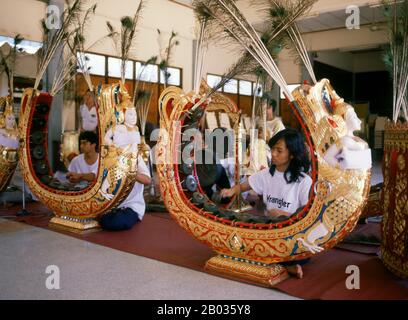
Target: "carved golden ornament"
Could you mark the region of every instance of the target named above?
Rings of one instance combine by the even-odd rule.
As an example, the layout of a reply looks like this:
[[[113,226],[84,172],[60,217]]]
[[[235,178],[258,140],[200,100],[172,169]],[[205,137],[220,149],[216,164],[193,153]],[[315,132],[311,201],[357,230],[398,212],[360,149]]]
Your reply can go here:
[[[91,229],[99,228],[100,227],[98,222],[92,219],[75,219],[68,217],[63,216],[61,217],[54,217],[50,220],[49,225],[52,227],[60,228],[68,231],[77,233],[81,234]]]
[[[6,190],[9,183],[14,173],[18,163],[18,150],[14,149],[6,148],[2,146],[0,146],[0,192],[2,192]]]
[[[82,221],[93,219],[115,207],[128,196],[133,186],[137,171],[137,152],[131,152],[127,149],[123,150],[112,146],[100,144],[99,171],[95,182],[87,189],[76,192],[61,191],[53,189],[39,181],[30,160],[30,137],[29,124],[32,120],[33,110],[40,99],[51,101],[50,96],[46,93],[41,93],[30,88],[25,90],[23,94],[19,127],[21,134],[20,163],[25,180],[31,191],[35,196],[59,217],[75,219]],[[115,113],[117,105],[115,101],[117,93],[121,93],[117,84],[103,86],[98,100],[99,136],[101,141],[109,129],[117,123]],[[104,191],[103,186],[107,181],[111,187]],[[106,191],[111,192],[115,190],[111,197],[106,197]],[[60,218],[53,221],[61,222]],[[127,92],[121,92],[126,96]]]
[[[146,164],[147,164],[151,161],[150,158],[150,153],[151,149],[149,145],[146,142],[145,136],[141,136],[141,142],[139,145],[139,152],[143,159]]]
[[[398,169],[402,171],[403,170],[404,170],[406,165],[405,158],[402,154],[400,154],[397,159]]]
[[[235,277],[260,284],[267,287],[272,287],[278,283],[289,278],[289,275],[284,267],[278,264],[274,264],[270,266],[256,265],[249,262],[241,261],[226,257],[216,256],[206,262],[205,269],[210,272],[214,272],[218,274],[223,274],[229,277]]]
[[[399,123],[394,123],[389,121],[385,124],[384,139],[384,150],[397,150],[398,152],[405,153],[408,149],[408,122],[403,123],[397,122]]]
[[[18,148],[10,148],[10,146],[0,145],[0,193],[6,190],[18,164]],[[12,128],[6,128],[6,118],[9,114],[14,116],[13,111],[11,104],[11,98],[8,96],[5,97],[0,97],[0,135],[7,139],[11,139],[17,142],[19,138],[17,127],[15,121]]]
[[[387,268],[398,276],[408,279],[408,213],[408,177],[406,163],[408,156],[408,124],[388,122],[385,127],[384,146],[384,163],[383,172],[384,176],[383,193],[383,209],[384,213],[382,225],[382,241],[381,248],[382,260]]]
[[[181,129],[177,122],[190,111],[189,110],[199,97],[192,93],[185,94],[178,87],[168,87],[159,98],[160,127],[163,132],[159,139],[156,150],[157,168],[163,200],[172,217],[186,230],[197,239],[211,247],[219,254],[268,264],[309,257],[315,255],[301,243],[309,244],[305,239],[319,228],[326,228],[328,233],[310,245],[319,245],[325,250],[334,246],[346,236],[355,226],[368,197],[370,182],[370,170],[342,170],[331,167],[323,159],[323,155],[321,149],[316,149],[317,167],[317,181],[327,181],[327,183],[319,183],[316,188],[316,194],[305,215],[301,218],[276,229],[271,225],[264,225],[260,228],[237,226],[233,223],[214,217],[210,219],[207,212],[194,206],[184,194],[177,178],[177,165],[172,161],[180,140]],[[310,92],[314,95],[303,96],[300,92],[293,92],[298,109],[307,128],[314,146],[321,146],[331,137],[338,139],[345,131],[345,123],[342,117],[328,113],[321,96],[329,81],[325,80]],[[238,113],[237,108],[229,99],[216,92],[205,109],[215,111],[214,103],[223,104],[223,112],[227,108],[230,113]],[[318,127],[319,121],[325,121],[327,125]],[[332,89],[333,100],[337,97]],[[329,117],[333,123],[328,122]],[[331,185],[330,191],[327,184]]]

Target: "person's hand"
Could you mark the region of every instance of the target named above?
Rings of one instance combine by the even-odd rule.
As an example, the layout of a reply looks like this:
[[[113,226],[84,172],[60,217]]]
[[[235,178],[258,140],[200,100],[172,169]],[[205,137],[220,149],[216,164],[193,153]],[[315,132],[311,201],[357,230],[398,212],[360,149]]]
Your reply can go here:
[[[235,189],[233,188],[229,188],[231,189],[222,189],[220,192],[221,197],[224,198],[229,198],[235,195]]]
[[[269,211],[268,209],[267,216],[271,217],[275,217],[286,216],[286,217],[290,216],[290,213],[287,212],[279,209],[270,209]]]
[[[69,182],[73,183],[77,183],[81,181],[81,174],[72,172],[68,172],[70,173],[67,173],[66,177],[69,181]]]
[[[323,251],[325,249],[317,245],[309,243],[306,239],[300,238],[296,240],[301,243],[304,247],[304,248],[308,250],[312,253],[315,254]]]

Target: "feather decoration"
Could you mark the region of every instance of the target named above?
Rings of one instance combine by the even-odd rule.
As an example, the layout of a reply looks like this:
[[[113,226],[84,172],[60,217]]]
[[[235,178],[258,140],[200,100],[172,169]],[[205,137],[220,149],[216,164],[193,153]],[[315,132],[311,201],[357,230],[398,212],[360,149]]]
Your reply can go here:
[[[296,19],[306,14],[317,0],[298,0],[294,2],[286,0],[252,0],[251,2],[253,6],[260,7],[260,10],[268,13],[267,17],[268,25],[267,29],[272,30],[279,28],[279,26],[285,25],[287,20],[292,22],[285,30],[285,37],[284,41],[287,47],[292,48],[293,55],[299,59],[304,65],[309,74],[310,77],[315,84],[317,82],[307,50],[295,20],[289,17],[296,17]]]
[[[5,56],[0,49],[0,76],[4,71],[6,74],[8,79],[9,95],[11,100],[10,101],[11,105],[13,103],[14,91],[14,75],[16,62],[17,54],[20,50],[17,46],[24,40],[18,33],[13,40],[14,45],[11,47],[10,52]]]
[[[198,1],[202,7],[205,7],[207,14],[211,15],[211,24],[216,30],[217,37],[222,40],[229,40],[233,39],[235,43],[240,44],[265,70],[278,84],[286,94],[290,101],[294,100],[292,95],[287,86],[286,82],[266,46],[262,41],[259,35],[250,23],[246,19],[236,6],[233,0],[203,0]],[[279,27],[275,29],[267,41],[271,41],[289,26],[301,14],[300,10],[286,17]]]
[[[39,51],[38,68],[34,85],[34,89],[37,89],[40,82],[51,60],[55,55],[57,51],[72,35],[71,27],[75,24],[78,19],[78,16],[82,11],[83,0],[74,0],[71,6],[68,0],[66,0],[67,8],[63,12],[61,16],[60,28],[53,31],[49,29],[44,18],[41,20],[41,24],[43,32],[43,46]]]
[[[133,48],[137,33],[136,30],[138,23],[141,18],[142,13],[145,4],[145,0],[141,0],[135,13],[133,17],[125,16],[121,18],[121,29],[120,33],[116,31],[110,22],[107,22],[108,33],[108,37],[112,39],[115,49],[120,57],[121,61],[121,80],[123,84],[125,83],[126,63],[130,56],[131,49]]]
[[[78,27],[75,34],[73,44],[70,46],[71,50],[76,56],[78,68],[81,72],[88,87],[91,92],[94,92],[94,88],[91,80],[90,71],[91,67],[88,64],[89,58],[85,54],[86,51],[100,41],[106,37],[98,40],[87,48],[85,48],[85,30],[90,20],[92,14],[95,14],[96,9],[98,4],[95,4],[86,11],[83,19],[78,21]]]
[[[167,86],[170,75],[168,71],[168,68],[171,60],[174,47],[179,45],[179,41],[176,39],[177,35],[177,33],[173,31],[172,31],[167,43],[167,46],[163,51],[161,38],[162,34],[160,30],[161,29],[157,29],[158,33],[158,40],[160,51],[159,49],[160,53],[161,60],[159,64],[159,68],[162,73],[163,73],[164,79],[164,88],[168,87]]]
[[[148,90],[146,81],[142,81],[144,72],[145,72],[147,66],[152,64],[156,64],[158,58],[157,56],[153,56],[145,62],[141,64],[140,70],[136,78],[137,79],[133,96],[133,105],[135,105],[138,114],[138,118],[141,134],[143,137],[145,134],[145,130],[149,109],[151,103],[152,97],[152,90]]]
[[[68,36],[63,45],[62,52],[59,63],[60,67],[58,72],[54,75],[54,79],[50,93],[53,96],[63,89],[75,76],[78,68],[82,71],[85,80],[92,93],[93,89],[89,72],[89,68],[87,65],[87,59],[84,53],[85,37],[84,38],[85,29],[91,17],[91,15],[95,13],[96,7],[96,3],[87,10],[85,12],[82,19],[80,18],[80,14],[75,16],[76,21],[75,23],[76,27],[73,31],[69,31]],[[80,13],[84,12],[82,9]]]
[[[393,120],[395,124],[398,120],[402,110],[402,115],[406,122],[408,119],[408,39],[408,0],[404,0],[399,3],[398,9],[396,1],[383,1],[385,5],[385,14],[388,19],[389,31],[389,49],[387,50],[384,58],[387,66],[391,71],[393,82]]]
[[[151,102],[152,96],[152,90],[147,89],[146,87],[146,83],[144,82],[141,89],[138,90],[136,96],[135,101],[136,99],[136,108],[138,115],[139,122],[141,134],[143,136],[145,136],[145,131],[147,120],[149,108]]]
[[[217,40],[219,32],[218,24],[205,4],[200,1],[193,1],[193,6],[195,14],[199,27],[197,34],[197,42],[195,59],[196,63],[194,71],[194,90],[197,94],[200,89],[200,84],[202,76],[205,56],[207,50],[208,44],[211,40]],[[221,77],[220,82],[215,85],[207,92],[205,97],[202,100],[204,101],[214,93],[225,85],[233,78],[239,75],[251,74],[253,69],[256,68],[257,64],[250,54],[244,51],[241,58],[236,61]],[[228,30],[224,30],[225,32],[229,32]]]

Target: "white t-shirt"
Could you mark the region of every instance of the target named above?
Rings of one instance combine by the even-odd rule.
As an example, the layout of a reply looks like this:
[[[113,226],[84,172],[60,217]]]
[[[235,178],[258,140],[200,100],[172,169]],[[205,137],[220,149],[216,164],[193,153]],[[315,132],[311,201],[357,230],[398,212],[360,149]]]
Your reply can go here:
[[[137,213],[140,220],[143,218],[145,211],[145,207],[146,207],[143,195],[144,185],[136,181],[133,188],[128,196],[117,208],[124,208],[126,207],[131,209]],[[150,177],[150,172],[142,157],[138,155],[138,173],[145,175]]]
[[[93,173],[94,173],[96,177],[98,173],[99,159],[99,154],[96,161],[91,165],[90,165],[85,161],[84,154],[81,154],[72,159],[72,160],[69,165],[68,170],[69,172],[73,172],[82,174]],[[82,188],[87,186],[89,182],[85,181],[81,181],[75,185]]]
[[[99,154],[96,161],[91,165],[90,165],[85,161],[84,154],[81,154],[72,159],[72,160],[69,165],[68,170],[70,172],[81,173],[79,174],[94,173],[96,177],[98,173],[99,158]]]
[[[276,170],[273,176],[269,173],[269,168],[267,168],[249,177],[248,181],[251,188],[259,195],[263,195],[263,200],[266,206],[267,210],[275,209],[279,209],[293,214],[298,208],[307,204],[309,196],[309,191],[312,184],[312,179],[307,175],[299,176],[299,182],[287,183],[284,177],[284,173]]]

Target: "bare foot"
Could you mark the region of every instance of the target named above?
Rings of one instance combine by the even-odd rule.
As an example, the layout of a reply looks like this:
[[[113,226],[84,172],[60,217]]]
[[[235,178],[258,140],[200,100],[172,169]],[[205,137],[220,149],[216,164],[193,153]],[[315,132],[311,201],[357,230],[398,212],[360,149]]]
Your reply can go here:
[[[304,278],[303,277],[303,271],[301,265],[297,264],[292,266],[287,266],[286,268],[289,274],[293,275],[300,279]]]

